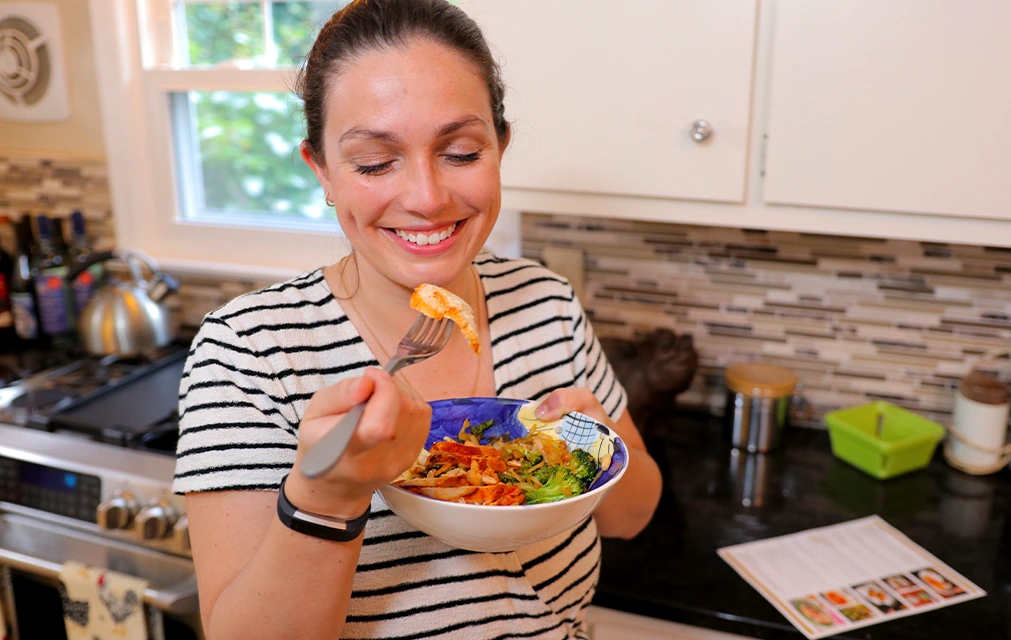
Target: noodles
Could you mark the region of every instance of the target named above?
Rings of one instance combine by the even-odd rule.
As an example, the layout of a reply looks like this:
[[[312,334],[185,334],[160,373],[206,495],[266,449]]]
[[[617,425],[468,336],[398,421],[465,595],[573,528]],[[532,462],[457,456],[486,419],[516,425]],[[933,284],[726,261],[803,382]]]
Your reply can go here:
[[[564,441],[543,433],[534,433],[512,440],[494,438],[484,445],[479,442],[486,429],[491,426],[491,421],[472,426],[466,419],[459,433],[459,441],[446,438],[421,454],[417,462],[392,484],[422,495],[442,500],[485,505],[500,505],[534,504],[556,501],[584,493],[596,478],[600,469],[595,459],[586,451],[579,449],[569,451]]]

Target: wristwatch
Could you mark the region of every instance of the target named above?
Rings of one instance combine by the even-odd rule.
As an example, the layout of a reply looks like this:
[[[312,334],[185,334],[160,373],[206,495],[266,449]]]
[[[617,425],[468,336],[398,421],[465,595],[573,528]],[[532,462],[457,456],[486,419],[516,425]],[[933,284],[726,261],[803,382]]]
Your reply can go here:
[[[331,541],[346,542],[354,540],[363,532],[371,512],[371,504],[361,516],[348,520],[307,512],[299,509],[288,500],[284,491],[284,487],[287,477],[287,473],[281,482],[278,496],[277,511],[279,519],[286,527],[303,534]]]

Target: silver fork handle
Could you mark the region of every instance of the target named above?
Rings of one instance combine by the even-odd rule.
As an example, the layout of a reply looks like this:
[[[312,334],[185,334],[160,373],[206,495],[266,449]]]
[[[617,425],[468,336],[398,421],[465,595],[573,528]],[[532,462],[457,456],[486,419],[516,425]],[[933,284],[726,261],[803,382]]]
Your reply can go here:
[[[322,476],[331,470],[341,458],[350,440],[354,434],[367,404],[367,400],[351,408],[345,415],[310,448],[302,459],[299,467],[302,474],[308,478],[313,479]],[[395,356],[389,360],[384,369],[391,376],[411,362],[409,359]]]

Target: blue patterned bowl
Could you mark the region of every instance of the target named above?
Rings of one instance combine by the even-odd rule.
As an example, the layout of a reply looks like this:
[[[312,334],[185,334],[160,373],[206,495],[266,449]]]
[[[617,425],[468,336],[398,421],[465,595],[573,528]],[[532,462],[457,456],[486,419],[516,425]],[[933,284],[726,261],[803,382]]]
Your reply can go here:
[[[593,454],[603,470],[587,492],[579,496],[545,504],[509,506],[487,506],[448,502],[429,498],[389,484],[381,490],[383,498],[395,513],[416,528],[452,546],[476,551],[495,552],[511,551],[541,541],[569,530],[586,520],[628,468],[628,451],[621,439],[608,427],[583,414],[571,413],[556,421],[544,422],[536,419],[533,412],[537,402],[500,398],[466,398],[432,401],[432,422],[425,449],[447,436],[455,440],[465,419],[476,424],[492,420],[493,424],[485,433],[482,441],[507,434],[516,439],[534,430],[565,440],[569,449],[580,448]]]

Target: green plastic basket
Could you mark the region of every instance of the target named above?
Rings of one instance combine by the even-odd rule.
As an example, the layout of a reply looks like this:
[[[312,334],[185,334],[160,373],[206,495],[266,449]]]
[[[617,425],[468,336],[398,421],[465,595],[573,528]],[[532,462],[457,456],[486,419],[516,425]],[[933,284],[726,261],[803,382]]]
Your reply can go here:
[[[886,479],[925,467],[931,459],[937,445],[945,436],[945,429],[937,423],[888,402],[875,402],[868,404],[831,412],[824,417],[828,426],[833,454],[876,478]],[[881,438],[876,436],[879,415],[883,415]]]

